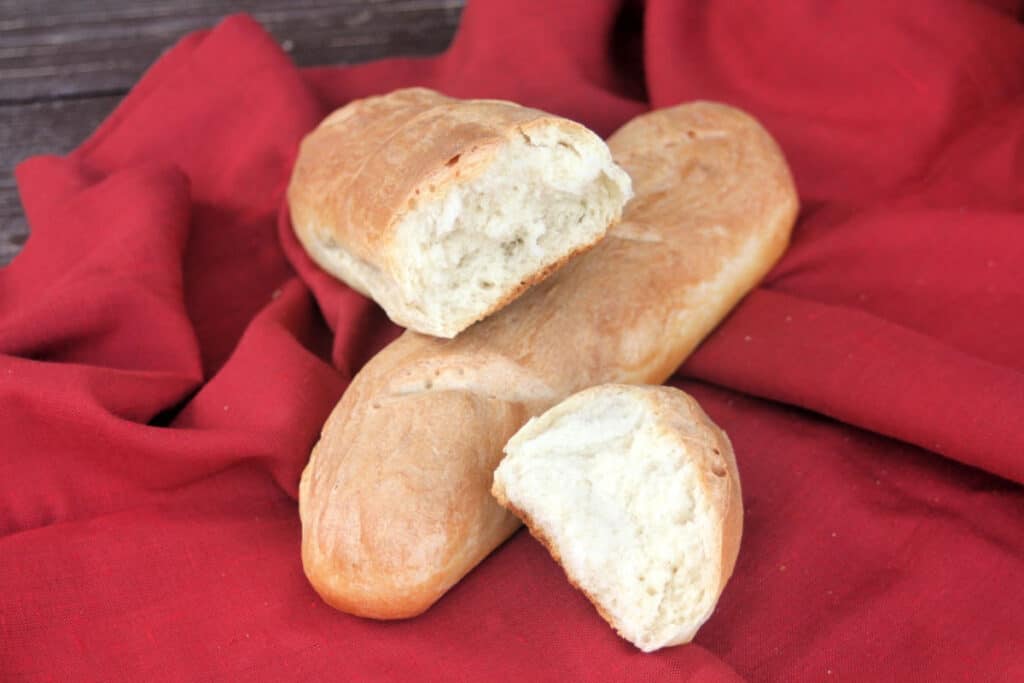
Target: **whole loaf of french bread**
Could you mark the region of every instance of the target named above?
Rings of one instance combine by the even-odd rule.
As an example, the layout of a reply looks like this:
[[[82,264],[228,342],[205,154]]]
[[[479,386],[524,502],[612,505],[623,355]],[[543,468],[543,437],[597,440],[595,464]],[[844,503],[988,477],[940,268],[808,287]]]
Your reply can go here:
[[[449,341],[407,332],[366,363],[329,417],[301,480],[302,561],[309,581],[328,604],[351,614],[383,619],[413,617],[428,608],[520,525],[490,495],[492,476],[508,439],[528,420],[578,390],[600,383],[661,383],[773,265],[785,250],[799,205],[784,156],[767,132],[750,116],[724,105],[700,102],[652,112],[632,120],[608,140],[615,160],[632,176],[636,196],[604,241],[507,307]]]

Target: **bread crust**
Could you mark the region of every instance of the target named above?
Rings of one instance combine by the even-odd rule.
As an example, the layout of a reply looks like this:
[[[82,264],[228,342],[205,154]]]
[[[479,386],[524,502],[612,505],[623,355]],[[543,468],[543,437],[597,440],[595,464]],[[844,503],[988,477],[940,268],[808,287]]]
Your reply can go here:
[[[610,236],[501,311],[447,341],[408,331],[375,356],[358,374],[327,421],[300,484],[304,568],[311,583],[327,602],[349,613],[378,618],[403,618],[421,613],[518,527],[518,521],[490,496],[491,479],[505,443],[527,420],[581,389],[601,383],[660,384],[784,253],[799,204],[786,162],[774,141],[752,117],[724,105],[700,102],[649,113],[629,122],[608,141],[617,162],[633,176],[636,195]],[[740,533],[723,543],[723,556],[735,557]],[[742,516],[738,501],[726,517]]]
[[[534,283],[541,281],[573,257],[600,242],[605,230],[517,282],[472,320],[462,320],[457,327],[432,318],[404,296],[398,283],[406,248],[397,237],[398,224],[418,205],[444,196],[454,185],[464,185],[480,175],[512,136],[527,136],[538,127],[555,127],[569,141],[598,140],[593,133],[578,123],[514,103],[497,100],[457,100],[425,88],[409,88],[352,102],[332,113],[302,141],[287,192],[292,226],[300,243],[319,266],[369,298],[374,298],[397,324],[425,333],[450,338],[472,323],[504,307]]]

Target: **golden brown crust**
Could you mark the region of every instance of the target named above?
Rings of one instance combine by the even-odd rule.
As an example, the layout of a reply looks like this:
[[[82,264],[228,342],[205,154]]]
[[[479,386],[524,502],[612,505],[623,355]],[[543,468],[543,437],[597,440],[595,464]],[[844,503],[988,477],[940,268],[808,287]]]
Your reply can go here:
[[[662,383],[729,310],[770,268],[785,249],[797,210],[796,193],[784,159],[770,136],[748,115],[720,104],[694,103],[646,114],[629,123],[608,141],[617,161],[632,175],[637,195],[609,237],[499,312],[448,341],[407,332],[365,365],[327,421],[300,487],[304,561],[310,581],[329,602],[355,614],[383,618],[409,617],[423,611],[513,531],[518,522],[489,495],[492,474],[507,439],[528,419],[582,388],[603,383]],[[726,543],[722,553],[735,555],[736,544]]]
[[[722,558],[721,563],[721,576],[719,590],[721,592],[732,575],[737,561],[743,530],[744,509],[741,484],[734,452],[730,441],[725,431],[716,430],[720,448],[726,463],[729,482],[729,493],[723,526]]]
[[[427,387],[408,382],[408,374],[397,368],[378,392],[366,395],[367,384],[354,382],[330,417],[300,484],[300,508],[303,524],[303,557],[307,577],[328,603],[353,614],[378,618],[412,617],[434,602],[437,591],[444,592],[487,554],[489,539],[495,535],[507,536],[518,525],[489,500],[489,478],[505,442],[528,416],[521,402],[460,391],[433,390],[447,380],[442,368],[419,364]],[[475,453],[475,458],[450,457],[457,453]],[[337,458],[341,454],[360,453],[361,457]],[[452,499],[464,501],[463,506],[448,505]]]

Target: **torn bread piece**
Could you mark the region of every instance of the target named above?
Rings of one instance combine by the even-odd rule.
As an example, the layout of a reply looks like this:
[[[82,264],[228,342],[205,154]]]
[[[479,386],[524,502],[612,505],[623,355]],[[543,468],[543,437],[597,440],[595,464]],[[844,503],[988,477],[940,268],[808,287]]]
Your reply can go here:
[[[742,506],[740,485],[733,452],[727,436],[710,420],[693,398],[673,387],[607,384],[580,391],[528,423],[511,438],[494,476],[492,492],[498,502],[521,518],[610,625],[623,637],[645,652],[688,642],[711,615],[735,564],[742,531]]]
[[[618,220],[632,193],[630,177],[615,163],[604,141],[579,123],[506,101],[453,99],[420,87],[353,102],[331,114],[303,140],[288,191],[293,229],[309,255],[319,266],[379,303],[394,322],[421,333],[448,338],[499,309],[575,255],[597,243]]]

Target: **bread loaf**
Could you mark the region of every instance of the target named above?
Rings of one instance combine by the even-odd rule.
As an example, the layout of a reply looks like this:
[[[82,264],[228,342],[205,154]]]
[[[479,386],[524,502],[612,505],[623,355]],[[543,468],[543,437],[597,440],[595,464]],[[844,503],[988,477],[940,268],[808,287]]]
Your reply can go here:
[[[579,392],[529,422],[513,436],[505,448],[506,456],[495,471],[492,493],[501,504],[519,517],[564,569],[571,582],[583,591],[617,632],[645,652],[690,641],[711,614],[736,562],[742,530],[743,511],[739,477],[730,441],[690,396],[675,388],[660,386],[599,385]]]
[[[774,264],[786,247],[799,204],[789,170],[776,144],[756,121],[740,111],[719,104],[695,103],[652,112],[631,121],[608,140],[615,159],[631,174],[636,192],[621,221],[603,241],[502,310],[448,341],[407,331],[364,366],[329,417],[301,479],[302,559],[307,577],[326,602],[346,612],[376,618],[407,618],[425,610],[520,525],[490,494],[493,473],[508,439],[529,419],[580,389],[603,383],[661,383]]]
[[[315,262],[362,293],[375,299],[396,323],[426,334],[449,337],[503,306],[572,256],[598,242],[618,219],[631,193],[629,177],[614,162],[604,141],[579,123],[507,102],[492,100],[457,100],[423,88],[411,88],[350,103],[329,116],[302,142],[288,191],[293,230]]]

